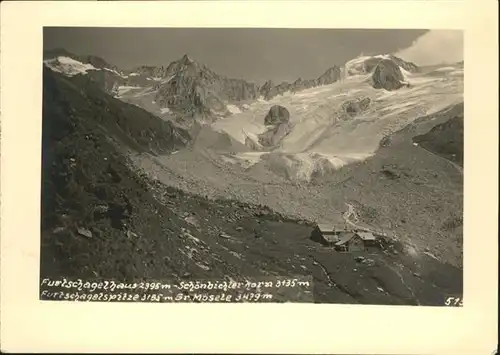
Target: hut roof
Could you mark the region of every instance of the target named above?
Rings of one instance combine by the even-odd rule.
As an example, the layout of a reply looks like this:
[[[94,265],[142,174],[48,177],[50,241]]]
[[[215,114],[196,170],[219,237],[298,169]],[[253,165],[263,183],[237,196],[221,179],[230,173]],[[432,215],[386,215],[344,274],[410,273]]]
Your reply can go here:
[[[358,235],[360,236],[362,240],[367,241],[371,241],[376,240],[376,237],[370,232],[357,232],[357,236]]]
[[[337,243],[339,239],[337,235],[331,234],[326,234],[328,235],[323,235],[323,238],[328,242],[333,243]]]
[[[338,236],[338,240],[336,244],[337,245],[342,245],[346,243],[352,239],[355,235],[354,233],[350,232],[340,232]]]
[[[330,224],[318,224],[318,227],[321,232],[333,232],[335,229],[334,225]]]

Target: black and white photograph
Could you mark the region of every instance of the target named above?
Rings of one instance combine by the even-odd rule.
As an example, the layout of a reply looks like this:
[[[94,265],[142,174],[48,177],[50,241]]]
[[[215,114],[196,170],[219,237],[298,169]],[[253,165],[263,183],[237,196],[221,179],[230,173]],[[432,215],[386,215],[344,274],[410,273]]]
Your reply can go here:
[[[458,30],[404,29],[145,28],[49,27],[43,28],[43,81],[40,300],[187,302],[295,302],[386,305],[462,306],[464,107],[463,31]]]
[[[0,3],[0,351],[8,353],[123,353],[481,354],[494,354],[498,346],[498,254],[498,40],[498,3],[459,1],[383,1],[196,1],[16,1]]]

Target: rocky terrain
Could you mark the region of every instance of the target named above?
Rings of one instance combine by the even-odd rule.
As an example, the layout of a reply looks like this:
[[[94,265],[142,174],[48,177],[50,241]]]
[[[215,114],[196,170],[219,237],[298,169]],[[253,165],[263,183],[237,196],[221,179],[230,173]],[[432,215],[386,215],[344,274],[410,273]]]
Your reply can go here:
[[[348,76],[341,81],[330,84],[276,97],[268,101],[258,100],[249,104],[243,112],[235,113],[210,125],[214,131],[227,133],[236,141],[248,147],[248,151],[235,154],[228,154],[222,149],[217,152],[226,161],[230,160],[254,171],[263,168],[269,169],[279,175],[287,174],[287,178],[308,182],[313,175],[330,174],[344,165],[363,161],[376,153],[381,140],[419,118],[463,102],[463,70],[458,66],[451,66],[451,72],[440,71],[438,75],[417,71],[411,73],[391,62],[385,63],[388,59],[380,59],[373,72]],[[261,145],[261,134],[271,135],[265,117],[273,106],[285,107],[289,114],[288,127],[278,144],[265,147]],[[387,80],[389,73],[375,70],[386,66],[392,68],[397,76]],[[389,86],[391,90],[381,87],[373,88],[374,79],[378,74],[379,84]]]
[[[95,222],[94,218],[105,219],[111,224],[121,228],[121,221],[131,210],[130,198],[134,194],[133,190],[128,190],[120,183],[127,177],[119,170],[124,158],[116,146],[120,142],[122,146],[137,152],[159,153],[163,154],[185,145],[190,136],[167,122],[163,121],[141,109],[124,103],[104,93],[84,77],[68,79],[44,69],[44,73],[42,159],[42,206],[43,212],[42,229],[55,226],[76,227],[80,223]],[[93,213],[92,209],[100,210],[99,201],[113,196],[113,204],[101,212]]]
[[[358,98],[351,100],[349,100],[343,103],[342,107],[347,115],[351,116],[349,117],[355,116],[360,113],[367,110],[372,100],[368,97],[358,97]]]
[[[304,90],[324,85],[328,85],[336,82],[341,79],[341,68],[335,65],[334,66],[326,70],[322,75],[315,79],[310,79],[304,80],[299,78],[291,84],[287,82],[285,82],[275,85],[272,81],[268,81],[259,89],[259,93],[265,100],[269,100],[275,97],[289,92],[294,93]]]
[[[139,106],[158,116],[174,121],[178,125],[188,128],[200,121],[209,121],[245,110],[246,104],[261,97],[266,100],[289,93],[294,93],[312,88],[335,83],[342,78],[342,70],[338,65],[333,65],[317,78],[304,80],[300,77],[292,83],[284,82],[276,85],[272,81],[268,81],[261,86],[241,79],[228,78],[214,72],[209,68],[186,55],[168,65],[159,67],[144,65],[128,70],[123,70],[99,57],[91,55],[76,55],[61,48],[44,52],[44,63],[53,70],[71,76],[83,74],[89,77],[105,91],[122,100]],[[392,60],[413,72],[415,65],[391,55]],[[372,56],[367,62],[373,64],[382,59]]]
[[[463,111],[462,114],[456,116],[442,123],[436,125],[427,133],[414,137],[413,141],[423,148],[441,156],[463,167],[464,133]]]
[[[388,54],[383,55],[365,56],[360,56],[349,61],[345,65],[345,72],[347,76],[351,76],[356,75],[373,73],[375,69],[381,61],[389,61],[393,63],[404,70],[411,73],[416,73],[420,71],[419,67],[413,63],[404,60],[398,57]]]
[[[410,85],[404,82],[404,77],[399,66],[392,61],[387,59],[383,59],[378,63],[373,72],[372,77],[373,84],[372,84],[375,89],[380,89],[382,88],[386,90],[391,91],[399,89],[405,85]]]
[[[441,305],[445,296],[462,291],[463,105],[460,77],[428,76],[413,64],[392,56],[358,58],[341,68],[334,67],[318,79],[274,86],[270,81],[260,88],[236,79],[223,78],[188,57],[159,68],[144,66],[126,72],[93,57],[78,57],[59,51],[56,57],[46,54],[44,74],[41,277],[58,276],[128,281],[140,279],[196,280],[201,278],[234,280],[252,277],[295,276],[313,277],[312,299],[316,302],[379,304]],[[341,253],[310,240],[315,223],[346,223],[346,215],[355,215],[357,225],[385,231],[395,248],[371,253]],[[369,81],[388,59],[396,79],[411,83],[411,87],[373,88]],[[257,97],[272,92],[270,100]],[[186,130],[185,119],[194,122]],[[275,301],[288,301],[283,295]]]
[[[259,135],[259,144],[264,147],[273,147],[278,145],[279,143],[292,129],[290,126],[290,115],[287,109],[282,106],[276,105],[271,107],[268,113],[264,119],[264,123],[267,127],[267,130],[263,133]]]
[[[291,180],[293,172],[287,172],[286,167],[277,171],[277,162],[271,157],[266,158],[264,163],[247,168],[221,162],[218,157],[207,153],[201,154],[195,150],[183,150],[171,156],[151,157],[146,154],[134,155],[133,160],[153,177],[168,185],[214,198],[230,197],[237,200],[269,206],[274,210],[289,216],[319,223],[343,223],[342,214],[346,209],[346,203],[353,204],[364,222],[369,226],[389,232],[408,243],[409,247],[421,254],[428,252],[440,259],[458,266],[462,265],[462,228],[448,230],[445,226],[448,221],[460,219],[463,213],[463,174],[454,164],[412,143],[412,136],[422,134],[431,126],[463,115],[463,106],[455,106],[453,110],[443,110],[432,116],[423,117],[419,126],[415,124],[410,132],[404,130],[396,132],[385,138],[386,146],[380,149],[378,154],[362,162],[350,164],[340,169],[328,171],[326,165],[322,174],[316,174],[309,183]],[[197,171],[203,171],[204,175],[200,176]]]

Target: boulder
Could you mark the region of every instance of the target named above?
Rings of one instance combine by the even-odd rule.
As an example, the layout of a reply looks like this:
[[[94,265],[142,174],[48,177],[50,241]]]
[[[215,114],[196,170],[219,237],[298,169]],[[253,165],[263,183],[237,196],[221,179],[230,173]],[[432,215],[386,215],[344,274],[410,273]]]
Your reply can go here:
[[[77,230],[78,234],[79,234],[87,238],[92,238],[92,232],[89,230],[84,228],[79,227]]]
[[[193,216],[189,216],[184,218],[184,220],[189,224],[195,227],[199,227],[200,226],[198,220]]]
[[[225,232],[221,232],[220,234],[219,232],[219,237],[225,239],[232,239],[232,237],[226,233]]]
[[[387,147],[391,146],[392,141],[392,137],[389,135],[384,137],[383,137],[380,142],[380,147]]]
[[[100,213],[104,213],[108,212],[109,208],[109,206],[105,205],[99,205],[94,208],[94,212]]]
[[[270,108],[270,109],[264,120],[264,124],[267,125],[276,125],[282,123],[288,123],[290,118],[290,114],[288,110],[284,107],[279,105],[275,105]]]

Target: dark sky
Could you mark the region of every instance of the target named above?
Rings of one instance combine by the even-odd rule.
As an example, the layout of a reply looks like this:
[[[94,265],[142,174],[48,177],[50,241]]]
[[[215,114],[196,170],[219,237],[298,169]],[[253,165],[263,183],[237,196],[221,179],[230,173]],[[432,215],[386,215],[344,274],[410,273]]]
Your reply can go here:
[[[123,69],[128,69],[140,65],[166,65],[186,53],[195,60],[208,66],[217,73],[236,78],[242,78],[259,83],[268,79],[278,82],[286,80],[293,81],[299,77],[305,79],[317,77],[334,64],[340,65],[362,53],[367,54],[391,53],[410,46],[415,39],[423,34],[427,30],[357,30],[335,29],[265,29],[259,28],[239,29],[216,28],[212,29],[200,28],[59,28],[44,28],[44,49],[51,49],[61,47],[76,54],[91,54],[99,56]]]

